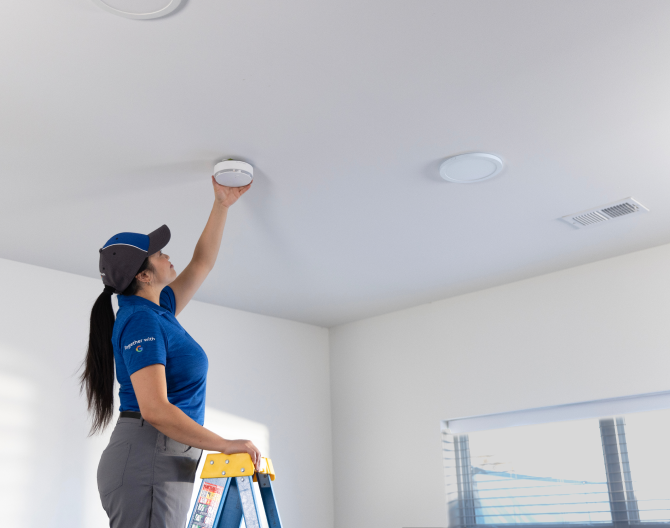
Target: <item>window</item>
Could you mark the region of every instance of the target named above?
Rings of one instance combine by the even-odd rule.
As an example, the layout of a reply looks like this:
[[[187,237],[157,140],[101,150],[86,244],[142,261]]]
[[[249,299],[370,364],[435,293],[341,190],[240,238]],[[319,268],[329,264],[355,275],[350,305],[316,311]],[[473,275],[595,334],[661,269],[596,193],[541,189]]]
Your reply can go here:
[[[604,410],[591,402],[584,405],[538,410],[447,422],[443,432],[443,446],[450,528],[469,528],[476,525],[499,526],[595,526],[619,528],[634,525],[670,525],[670,459],[666,447],[670,442],[670,410],[656,410],[603,418],[579,416]],[[539,422],[561,416],[563,421],[519,425],[518,422]],[[487,429],[486,423],[497,425],[507,423],[510,427]],[[582,419],[564,420],[567,412]],[[614,407],[631,409],[617,400]]]

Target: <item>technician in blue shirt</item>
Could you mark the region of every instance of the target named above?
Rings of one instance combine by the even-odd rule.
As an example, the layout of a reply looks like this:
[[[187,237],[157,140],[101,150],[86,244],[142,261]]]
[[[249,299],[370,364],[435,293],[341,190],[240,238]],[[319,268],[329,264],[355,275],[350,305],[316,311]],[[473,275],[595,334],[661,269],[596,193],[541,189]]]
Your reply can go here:
[[[109,517],[111,528],[182,528],[185,522],[198,462],[203,449],[229,454],[247,452],[259,469],[261,453],[249,440],[227,440],[203,427],[208,360],[204,351],[175,318],[186,306],[214,266],[220,246],[228,210],[250,186],[235,188],[221,186],[212,178],[215,200],[211,214],[188,266],[178,276],[166,253],[161,251],[170,240],[170,230],[164,225],[150,234],[120,233],[112,237],[100,250],[100,272],[105,287],[92,308],[89,344],[81,380],[92,416],[91,434],[103,430],[110,422],[113,412],[114,369],[119,383],[120,417],[98,466],[98,487],[103,506]],[[118,294],[119,309],[115,319],[111,298],[114,293]]]

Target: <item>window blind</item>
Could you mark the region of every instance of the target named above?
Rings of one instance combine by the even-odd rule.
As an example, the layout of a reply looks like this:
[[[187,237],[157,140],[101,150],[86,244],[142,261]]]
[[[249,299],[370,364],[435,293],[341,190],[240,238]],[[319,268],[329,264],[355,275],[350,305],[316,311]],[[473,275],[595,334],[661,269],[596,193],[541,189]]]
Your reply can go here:
[[[616,527],[670,525],[670,457],[666,457],[664,447],[670,435],[670,411],[662,410],[623,416],[534,425],[458,434],[444,428],[442,437],[450,528],[469,528],[477,525],[530,527],[569,525],[574,528],[581,526]]]

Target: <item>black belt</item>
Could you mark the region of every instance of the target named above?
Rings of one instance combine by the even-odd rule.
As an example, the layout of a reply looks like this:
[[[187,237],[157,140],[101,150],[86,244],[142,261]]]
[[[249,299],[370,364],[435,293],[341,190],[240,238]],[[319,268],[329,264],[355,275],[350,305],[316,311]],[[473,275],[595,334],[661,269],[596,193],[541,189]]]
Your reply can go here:
[[[128,411],[124,411],[120,413],[120,417],[123,418],[130,418],[141,419],[142,417],[141,413],[140,412]]]

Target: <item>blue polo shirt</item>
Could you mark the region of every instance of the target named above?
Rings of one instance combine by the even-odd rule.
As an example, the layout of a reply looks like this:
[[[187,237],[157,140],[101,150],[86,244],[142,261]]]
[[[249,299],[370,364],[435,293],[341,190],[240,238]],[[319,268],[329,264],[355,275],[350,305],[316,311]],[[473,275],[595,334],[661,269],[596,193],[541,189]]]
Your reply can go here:
[[[165,366],[168,400],[200,425],[204,424],[206,382],[208,360],[205,352],[195,340],[185,331],[175,317],[176,302],[173,290],[168,285],[160,294],[160,306],[139,296],[117,296],[119,307],[114,326],[112,340],[114,351],[117,378],[119,385],[120,411],[140,411],[130,378],[133,373],[149,365],[160,364]]]

